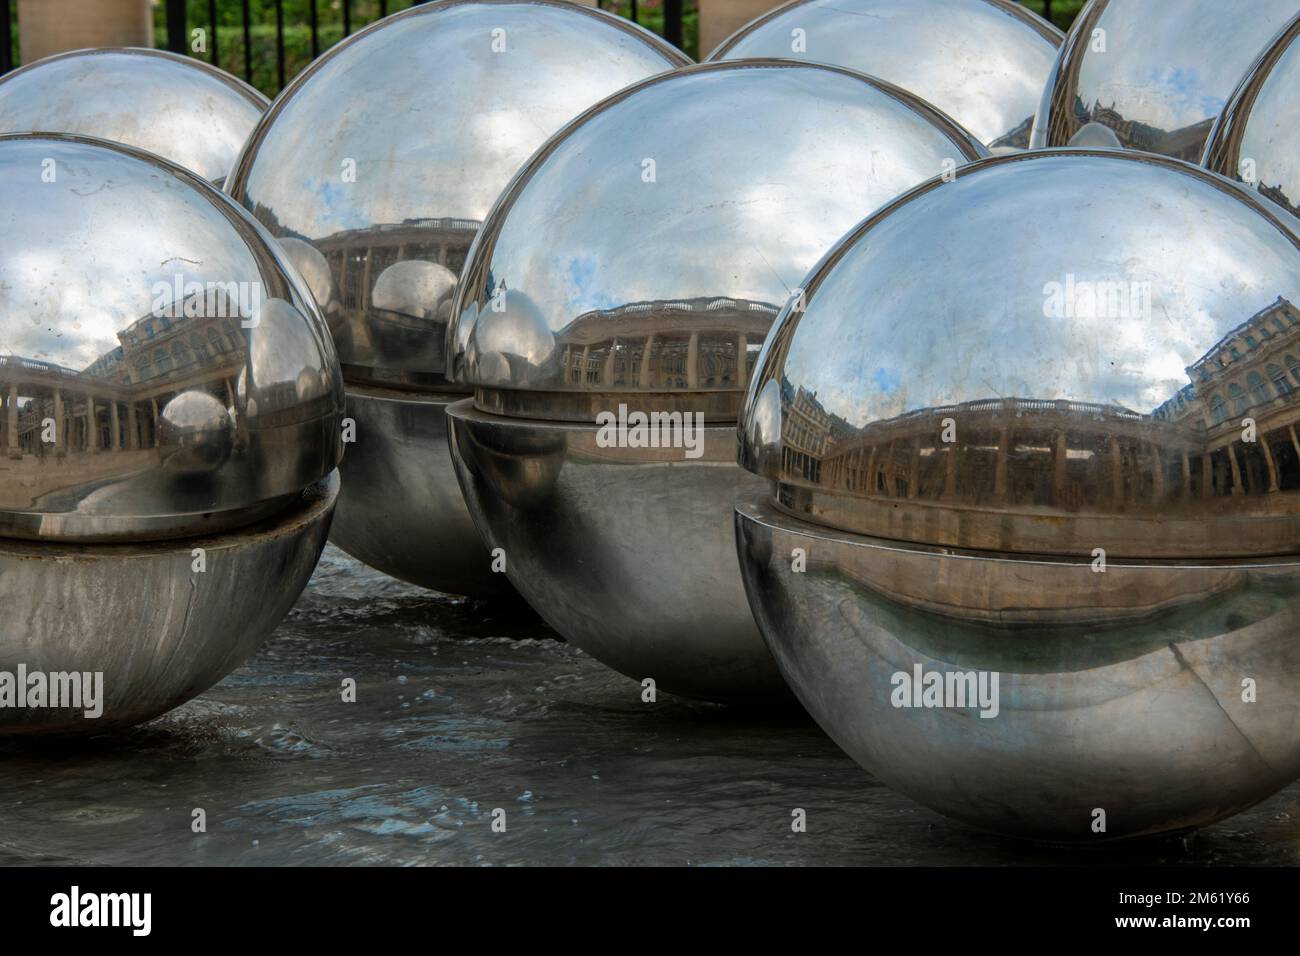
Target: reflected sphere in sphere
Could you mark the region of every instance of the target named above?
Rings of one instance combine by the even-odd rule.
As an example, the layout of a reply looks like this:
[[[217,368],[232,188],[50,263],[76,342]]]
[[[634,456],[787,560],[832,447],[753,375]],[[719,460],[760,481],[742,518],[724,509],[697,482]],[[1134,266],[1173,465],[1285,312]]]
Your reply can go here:
[[[1204,826],[1260,801],[1300,774],[1300,545],[1300,222],[1248,190],[1187,163],[1135,151],[1064,149],[988,159],[957,170],[955,181],[918,186],[849,233],[807,278],[805,309],[784,311],[769,337],[740,422],[741,462],[771,486],[736,505],[737,546],[749,602],[784,676],[824,729],[875,777],[943,813],[981,827],[1034,839],[1083,843]],[[1268,700],[1250,691],[1255,674],[1269,676]],[[807,567],[795,574],[787,557],[800,548]]]
[[[186,391],[171,399],[162,410],[159,421],[159,452],[165,471],[180,475],[207,474],[220,468],[229,458],[233,443],[234,423],[223,404],[207,392]]]

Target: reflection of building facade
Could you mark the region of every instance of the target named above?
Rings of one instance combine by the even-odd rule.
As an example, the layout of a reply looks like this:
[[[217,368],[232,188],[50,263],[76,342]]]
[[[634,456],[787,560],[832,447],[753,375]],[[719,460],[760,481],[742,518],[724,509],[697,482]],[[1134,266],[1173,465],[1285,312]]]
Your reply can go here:
[[[1171,131],[1166,131],[1135,120],[1125,119],[1115,108],[1114,104],[1108,107],[1096,100],[1091,111],[1086,110],[1081,101],[1076,101],[1075,117],[1080,126],[1094,121],[1113,130],[1123,143],[1132,148],[1153,152],[1195,163],[1199,163],[1215,118],[1206,119],[1192,125]]]
[[[173,396],[185,391],[206,390],[226,405],[234,405],[234,384],[247,359],[246,338],[236,314],[218,296],[199,317],[146,315],[118,333],[119,345],[79,371],[51,363],[17,356],[0,356],[0,443],[10,464],[6,468],[14,492],[32,501],[43,493],[67,486],[68,475],[75,470],[84,482],[120,475],[138,463],[142,468],[157,453],[159,412]],[[42,467],[42,460],[52,455],[64,460],[57,473]]]
[[[821,481],[821,463],[826,457],[831,434],[833,419],[817,400],[815,394],[800,387],[786,407],[782,437],[783,469],[786,473],[801,474],[806,480],[816,483]]]
[[[1278,204],[1293,215],[1300,216],[1300,207],[1284,191],[1280,183],[1274,186],[1260,185],[1259,190],[1260,194]],[[1299,196],[1296,201],[1300,201]]]
[[[1234,494],[1246,489],[1282,490],[1300,487],[1300,445],[1295,428],[1300,416],[1300,309],[1281,297],[1228,333],[1187,371],[1191,382],[1152,413],[1157,419],[1193,424],[1204,433],[1206,452],[1221,459],[1232,475]],[[1241,441],[1244,418],[1255,420],[1256,442]]]
[[[755,356],[779,310],[773,304],[726,297],[703,297],[687,300],[638,302],[582,314],[557,335],[565,384],[582,388],[621,387],[655,390],[742,389],[747,386]]]
[[[1058,510],[1112,512],[1134,504],[1264,495],[1300,489],[1300,444],[1295,425],[1300,416],[1300,310],[1281,297],[1227,335],[1186,371],[1192,381],[1148,416],[1118,406],[1032,398],[982,399],[947,407],[924,408],[855,428],[828,413],[813,394],[786,388],[782,424],[782,480],[855,493],[859,497],[943,502],[996,510],[1040,506]],[[1255,420],[1255,440],[1248,440],[1245,418]]]
[[[341,307],[348,313],[365,313],[370,307],[370,297],[376,279],[390,266],[403,261],[420,260],[442,264],[455,275],[459,274],[480,223],[472,220],[451,218],[413,219],[371,228],[340,231],[312,243],[328,262]]]

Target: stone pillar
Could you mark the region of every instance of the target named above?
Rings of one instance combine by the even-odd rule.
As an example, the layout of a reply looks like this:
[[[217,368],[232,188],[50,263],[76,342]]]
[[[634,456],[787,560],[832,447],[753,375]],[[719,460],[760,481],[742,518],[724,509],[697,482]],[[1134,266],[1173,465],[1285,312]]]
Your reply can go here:
[[[1068,450],[1067,435],[1063,429],[1056,433],[1053,454],[1053,497],[1055,502],[1058,506],[1063,503],[1066,493]]]
[[[1189,499],[1191,495],[1191,484],[1190,463],[1189,454],[1184,450],[1181,456],[1182,474],[1182,496]]]
[[[66,454],[66,438],[64,434],[66,427],[61,391],[55,387],[54,392],[54,413],[53,417],[55,422],[55,451],[56,455]]]
[[[699,334],[696,330],[689,335],[687,359],[687,388],[696,390],[699,386]]]
[[[1008,473],[1008,461],[1010,436],[1009,429],[1004,426],[999,433],[995,471],[994,497],[1000,503],[1004,501],[1007,495]]]
[[[587,373],[590,345],[584,345],[581,353],[578,383],[585,388],[587,384]]]
[[[652,376],[653,378],[652,351],[656,336],[652,334],[647,337],[641,359],[638,381],[638,387],[647,388],[653,385]]]
[[[1228,454],[1232,477],[1232,488],[1231,493],[1234,495],[1239,495],[1243,493],[1243,480],[1233,444],[1229,444],[1226,449]]]
[[[153,45],[151,0],[18,0],[18,15],[22,61],[28,63],[58,52],[95,47],[149,47]]]
[[[920,437],[913,437],[909,459],[908,493],[907,497],[911,499],[917,497],[919,488],[920,456]]]
[[[1112,435],[1109,440],[1109,455],[1111,464],[1112,480],[1112,494],[1116,503],[1123,504],[1123,482],[1122,461],[1120,447],[1117,439]]]
[[[747,336],[743,333],[739,333],[737,341],[737,385],[742,388],[748,384],[749,372],[747,365],[747,355],[748,345]]]
[[[873,445],[870,449],[865,482],[866,484],[865,491],[868,496],[873,496],[877,491],[876,473],[877,448]]]
[[[1300,457],[1300,440],[1297,439],[1297,435],[1294,424],[1288,426],[1289,436],[1298,457]]]
[[[945,480],[943,494],[944,499],[951,499],[955,497],[957,492],[956,483],[958,456],[959,451],[956,442],[946,443],[945,459]]]
[[[613,384],[615,372],[615,360],[617,345],[617,340],[612,340],[608,350],[602,370],[602,383],[608,387]]]
[[[364,312],[369,309],[371,290],[371,263],[373,250],[369,247],[364,252],[365,256],[358,308]],[[496,290],[489,290],[490,295]]]
[[[724,40],[733,32],[754,18],[779,5],[784,0],[698,0],[699,22],[699,59],[703,60]]]
[[[111,450],[116,451],[120,450],[121,446],[120,435],[120,423],[118,403],[117,400],[112,400],[109,405],[110,411],[110,423],[111,433],[110,444]]]
[[[1268,492],[1274,493],[1279,491],[1279,479],[1277,467],[1266,435],[1259,435],[1259,443],[1265,458],[1269,477]]]
[[[138,450],[141,446],[140,438],[138,430],[137,413],[135,403],[128,403],[127,410],[128,440],[128,448],[131,450]]]
[[[88,452],[97,453],[100,449],[100,433],[98,427],[94,395],[87,393],[87,400],[86,424],[87,432],[86,440]]]
[[[8,457],[14,459],[21,459],[22,455],[19,445],[18,392],[16,383],[11,383],[9,387],[6,411],[7,424],[6,431]]]
[[[158,443],[158,431],[159,411],[156,397],[151,397],[150,401],[152,413],[151,428],[150,434],[152,447],[156,447]]]

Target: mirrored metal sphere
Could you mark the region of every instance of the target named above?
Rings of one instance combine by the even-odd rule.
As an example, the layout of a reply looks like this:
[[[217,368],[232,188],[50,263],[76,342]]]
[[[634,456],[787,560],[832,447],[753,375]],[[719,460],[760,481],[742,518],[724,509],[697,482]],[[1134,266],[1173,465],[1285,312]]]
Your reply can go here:
[[[271,238],[240,208],[204,180],[162,159],[129,147],[59,135],[0,135],[0,447],[8,462],[0,475],[0,534],[46,540],[151,539],[214,531],[259,519],[334,470],[341,454],[342,383],[329,334],[301,277]]]
[[[1014,0],[793,0],[747,23],[709,55],[708,61],[771,57],[790,58],[846,67],[898,85],[944,111],[990,148],[1027,146],[1032,118],[1064,34]]]
[[[454,480],[445,435],[444,408],[467,390],[446,378],[445,335],[458,274],[481,223],[512,175],[551,134],[596,102],[628,84],[689,62],[679,51],[629,21],[594,9],[551,0],[426,3],[385,19],[338,44],[314,62],[283,92],[253,136],[227,189],[302,258],[309,248],[325,268],[305,270],[327,318],[349,385],[349,414],[357,423],[357,451],[342,464],[344,495],[332,532],[334,541],[364,562],[413,583],[457,593],[488,595],[509,589],[474,530]]]
[[[940,113],[899,88],[838,68],[782,60],[707,64],[644,81],[602,102],[556,137],[524,169],[490,215],[461,280],[451,336],[464,382],[476,386],[476,397],[448,409],[457,468],[471,513],[490,546],[505,551],[510,579],[535,609],[571,641],[627,675],[687,695],[727,701],[787,694],[754,627],[737,573],[729,506],[738,489],[760,485],[735,466],[734,422],[760,343],[779,308],[824,250],[855,222],[905,188],[983,154],[984,148]]]
[[[1074,22],[1050,76],[1033,127],[1031,146],[1097,145],[1095,138],[1075,140],[1089,123],[1111,128],[1123,147],[1153,152],[1195,162],[1200,160],[1210,129],[1245,71],[1274,34],[1296,13],[1296,0],[1254,0],[1245,8],[1212,0],[1180,0],[1151,3],[1146,0],[1091,0]]]
[[[231,75],[198,59],[150,49],[125,48],[81,50],[49,56],[0,77],[0,132],[56,132],[103,138],[153,152],[219,185],[230,170],[242,146],[269,103],[263,95]]]
[[[742,464],[771,482],[770,493],[741,499],[736,520],[742,574],[759,626],[788,682],[830,735],[874,775],[938,810],[977,825],[1040,839],[1085,841],[1203,825],[1253,804],[1300,773],[1300,462],[1300,222],[1245,188],[1183,162],[1134,151],[1068,149],[983,160],[903,195],[847,235],[807,278],[804,310],[785,309],[764,346],[740,427]],[[808,556],[803,572],[790,567],[795,548]]]
[[[1300,214],[1300,94],[1300,14],[1296,15],[1264,51],[1243,78],[1210,134],[1203,163],[1207,168],[1248,183],[1262,195],[1278,203],[1293,214]]]
[[[464,270],[448,338],[458,380],[477,388],[481,409],[540,418],[591,422],[612,396],[635,396],[640,406],[704,411],[711,420],[734,420],[759,346],[777,312],[818,257],[850,226],[901,191],[987,153],[972,137],[932,107],[897,87],[844,69],[776,59],[700,65],[647,80],[601,102],[533,157],[495,207]]]
[[[532,152],[573,116],[625,85],[688,62],[684,56],[652,34],[619,17],[569,3],[535,0],[510,2],[457,2],[427,3],[387,18],[339,43],[305,69],[279,97],[256,130],[227,189],[276,235],[310,243],[327,260],[341,309],[330,321],[348,380],[419,386],[446,386],[443,344],[446,319],[437,306],[445,291],[439,286],[410,285],[405,291],[416,300],[391,299],[381,279],[411,282],[388,271],[404,262],[437,265],[452,277],[459,272],[468,248],[493,201]]]

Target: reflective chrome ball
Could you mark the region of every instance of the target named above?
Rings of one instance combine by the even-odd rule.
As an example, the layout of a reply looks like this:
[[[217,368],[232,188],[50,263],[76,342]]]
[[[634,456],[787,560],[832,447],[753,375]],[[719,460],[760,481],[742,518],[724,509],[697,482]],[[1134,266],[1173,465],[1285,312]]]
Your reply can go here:
[[[1295,215],[1300,215],[1300,97],[1295,93],[1300,87],[1300,16],[1299,12],[1265,50],[1246,73],[1214,127],[1207,143],[1203,164],[1214,171],[1245,182]]]
[[[842,232],[900,191],[985,153],[977,142],[936,110],[896,87],[840,68],[773,60],[707,64],[646,80],[602,102],[535,155],[492,211],[461,277],[448,339],[457,372],[477,393],[449,410],[456,463],[471,513],[490,546],[502,549],[510,579],[537,611],[570,640],[620,671],[673,692],[728,701],[786,692],[755,629],[736,569],[729,506],[738,488],[758,485],[734,465],[734,423],[763,335],[806,271]]]
[[[1111,129],[1121,146],[1199,162],[1209,131],[1241,77],[1273,35],[1297,12],[1294,0],[1253,0],[1245,10],[1216,0],[1181,0],[1175,5],[1152,4],[1142,0],[1091,0],[1074,22],[1054,66],[1032,127],[1031,146],[1099,145],[1095,136],[1084,129],[1094,123]]]
[[[232,449],[234,426],[226,407],[216,397],[204,391],[193,390],[182,392],[167,402],[159,417],[159,454],[165,471],[176,474],[207,474],[217,470],[228,460]]]
[[[147,150],[176,163],[219,185],[229,172],[243,144],[269,103],[263,95],[233,76],[198,59],[150,49],[124,48],[80,50],[46,57],[0,77],[0,132],[57,132],[102,138]]]
[[[322,320],[302,280],[268,234],[232,201],[194,173],[133,147],[57,134],[0,135],[0,453],[0,593],[10,622],[0,630],[0,733],[93,732],[154,716],[204,690],[238,664],[269,633],[303,587],[323,546],[336,494],[343,395],[337,360]],[[52,703],[5,704],[18,672],[101,674],[104,709],[94,720]]]
[[[746,24],[709,55],[708,61],[771,57],[790,58],[846,67],[900,86],[941,109],[991,148],[1026,147],[1034,113],[1064,35],[1051,24],[1012,0],[797,0],[784,4]]]
[[[1255,803],[1300,774],[1300,362],[1300,222],[1245,189],[1187,163],[1131,151],[1070,149],[987,159],[909,192],[849,234],[806,279],[806,310],[783,312],[765,344],[740,425],[742,462],[772,486],[737,507],[738,549],[748,597],[765,638],[787,680],[826,731],[873,775],[943,813],[982,827],[1043,840],[1088,842],[1205,825]]]
[[[343,465],[345,491],[333,532],[336,543],[369,564],[406,580],[456,592],[488,594],[506,587],[472,528],[455,486],[430,488],[451,478],[442,418],[444,406],[466,393],[446,377],[445,333],[457,274],[487,212],[518,167],[557,129],[602,98],[637,80],[683,65],[687,58],[660,39],[619,17],[563,1],[520,0],[513,2],[441,2],[424,4],[380,21],[340,43],[310,65],[282,94],[257,128],[226,188],[277,236],[318,253],[330,280],[311,270],[342,362],[358,427],[357,450]],[[398,429],[384,436],[363,434],[370,427]]]

